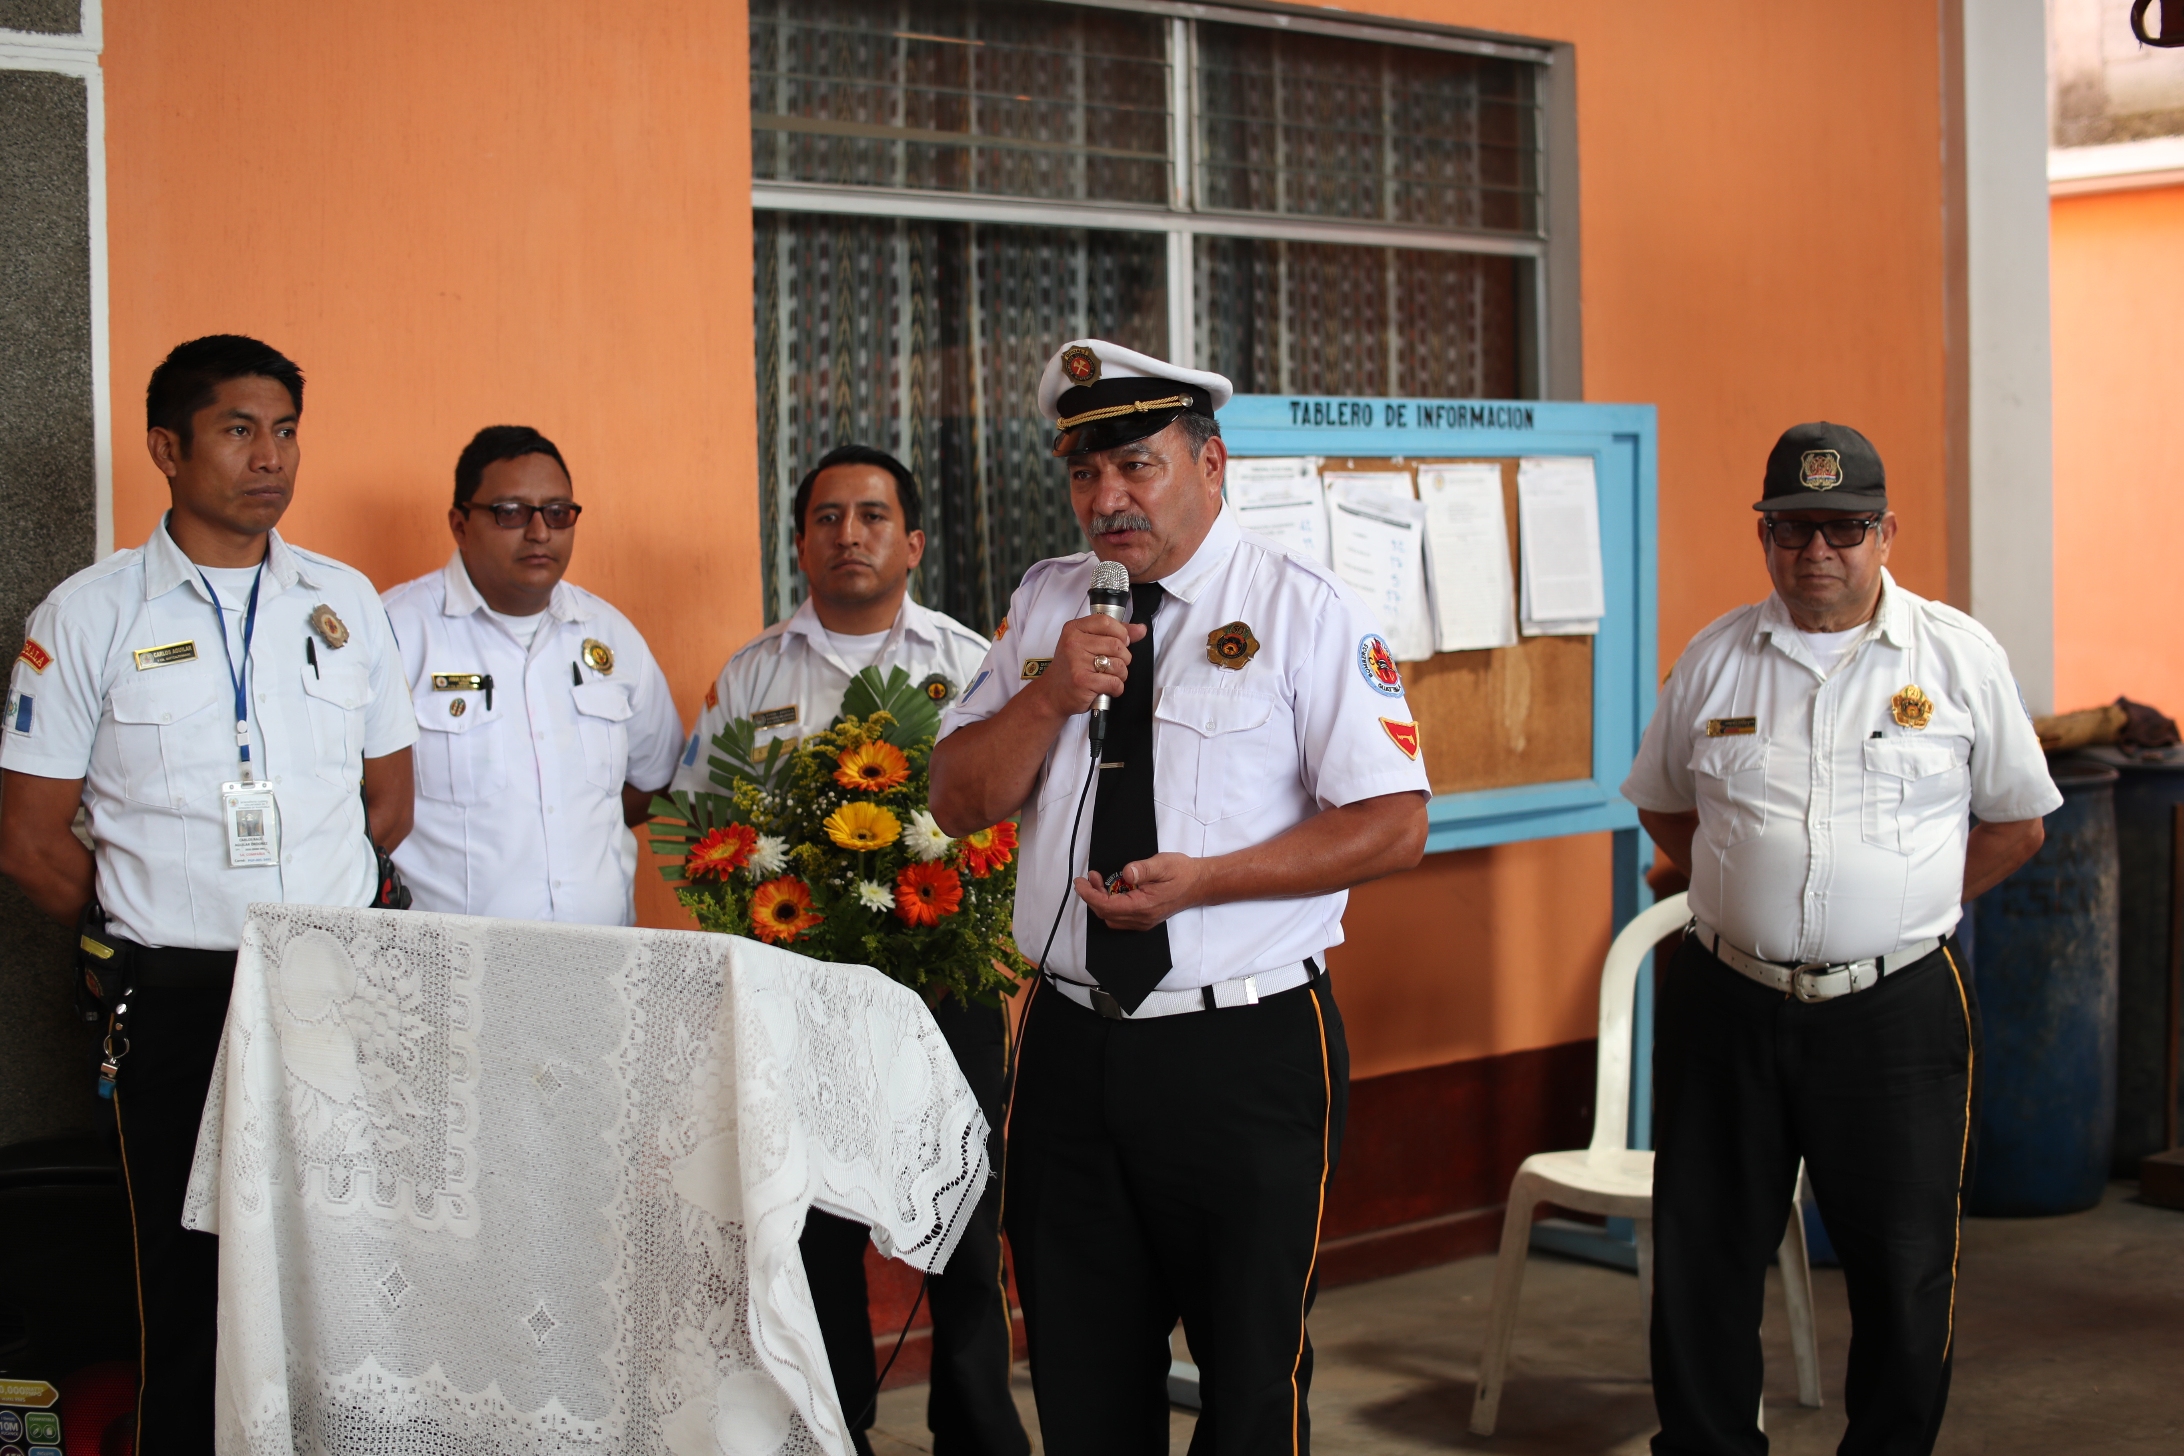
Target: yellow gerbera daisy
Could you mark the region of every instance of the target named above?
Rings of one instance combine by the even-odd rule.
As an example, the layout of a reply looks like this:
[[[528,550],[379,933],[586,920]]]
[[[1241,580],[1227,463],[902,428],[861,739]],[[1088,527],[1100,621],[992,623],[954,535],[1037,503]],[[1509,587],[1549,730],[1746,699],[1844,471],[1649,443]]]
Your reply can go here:
[[[832,841],[842,848],[855,851],[878,850],[894,842],[901,833],[900,821],[885,808],[866,802],[851,802],[840,807],[824,821],[823,827]]]
[[[897,787],[908,780],[910,769],[905,755],[889,742],[874,739],[845,750],[838,756],[838,767],[833,777],[843,788],[878,793]]]

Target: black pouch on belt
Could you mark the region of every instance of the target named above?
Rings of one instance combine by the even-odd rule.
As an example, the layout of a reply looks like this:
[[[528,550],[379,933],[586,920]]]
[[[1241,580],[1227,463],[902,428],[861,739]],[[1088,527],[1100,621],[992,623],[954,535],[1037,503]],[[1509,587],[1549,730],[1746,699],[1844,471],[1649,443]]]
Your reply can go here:
[[[73,1001],[77,1013],[85,1024],[95,1024],[125,991],[129,945],[107,934],[107,918],[95,896],[86,902],[79,918],[79,936],[72,958]]]

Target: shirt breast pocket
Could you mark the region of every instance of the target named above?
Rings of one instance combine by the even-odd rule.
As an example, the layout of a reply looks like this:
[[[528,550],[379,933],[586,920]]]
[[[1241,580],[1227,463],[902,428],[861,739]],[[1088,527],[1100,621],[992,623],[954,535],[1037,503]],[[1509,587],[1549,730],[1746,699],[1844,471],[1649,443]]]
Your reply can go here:
[[[498,751],[503,734],[492,731],[501,718],[497,710],[488,714],[482,707],[482,694],[457,694],[435,691],[418,696],[416,710],[420,733],[415,752],[417,790],[423,798],[466,805],[478,803],[499,789],[506,780],[508,752]]]
[[[225,700],[222,688],[207,674],[175,674],[162,681],[155,675],[121,682],[111,690],[108,706],[113,722],[114,746],[122,773],[125,800],[177,809],[192,793],[211,792],[232,775],[238,763],[230,718],[213,710]]]
[[[1862,837],[1869,846],[1909,855],[1921,846],[1927,830],[1944,823],[1952,827],[1968,799],[1969,743],[1961,738],[1873,738],[1863,742]]]
[[[572,688],[584,758],[586,779],[601,790],[618,790],[626,779],[628,755],[628,719],[634,714],[628,690],[623,684],[608,682],[588,682]]]
[[[369,698],[368,674],[363,663],[337,651],[321,652],[317,669],[307,663],[300,669],[314,749],[314,770],[319,778],[338,787],[352,787],[359,781],[364,712]]]
[[[1276,714],[1277,700],[1269,694],[1177,685],[1164,690],[1155,709],[1156,799],[1207,823],[1246,814],[1264,804],[1280,783],[1293,780],[1295,772],[1294,735],[1287,715]]]
[[[1704,833],[1716,847],[1725,849],[1758,835],[1765,826],[1767,740],[1754,736],[1702,739],[1695,744],[1690,760]]]

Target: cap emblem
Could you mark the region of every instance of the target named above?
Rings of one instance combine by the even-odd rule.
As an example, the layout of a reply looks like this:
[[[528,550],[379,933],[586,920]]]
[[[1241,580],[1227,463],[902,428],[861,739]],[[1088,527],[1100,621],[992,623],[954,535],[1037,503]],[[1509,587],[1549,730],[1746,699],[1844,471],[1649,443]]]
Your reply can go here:
[[[1817,491],[1831,490],[1841,485],[1843,481],[1840,453],[1833,449],[1805,451],[1800,458],[1799,482],[1804,488]]]
[[[1072,345],[1061,353],[1061,366],[1064,374],[1077,386],[1086,386],[1097,382],[1101,376],[1100,362],[1097,355],[1090,347],[1083,345]]]

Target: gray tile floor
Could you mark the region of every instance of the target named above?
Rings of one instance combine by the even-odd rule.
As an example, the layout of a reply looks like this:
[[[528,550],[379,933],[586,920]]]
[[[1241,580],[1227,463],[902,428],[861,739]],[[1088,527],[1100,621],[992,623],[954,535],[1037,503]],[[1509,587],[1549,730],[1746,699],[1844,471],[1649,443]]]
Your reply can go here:
[[[2184,1445],[2184,1214],[2141,1205],[2132,1184],[2118,1183],[2099,1209],[2058,1219],[1967,1221],[1954,1390],[1938,1450],[1946,1456],[2028,1456],[2073,1451],[2174,1456]],[[1326,1456],[1390,1456],[1474,1450],[1536,1456],[1568,1453],[1642,1454],[1654,1428],[1634,1276],[1537,1254],[1528,1269],[1522,1315],[1497,1437],[1482,1441],[1466,1431],[1493,1262],[1479,1258],[1326,1293],[1312,1318],[1319,1370],[1312,1394],[1315,1448]],[[1768,1430],[1775,1456],[1821,1456],[1834,1450],[1843,1430],[1842,1381],[1850,1328],[1839,1270],[1815,1270],[1825,1407],[1799,1408],[1779,1287],[1771,1289],[1766,1321]],[[923,1422],[925,1388],[891,1390],[882,1398],[873,1446],[879,1456],[931,1450]],[[1016,1391],[1029,1428],[1037,1430],[1028,1380],[1019,1365]],[[1178,1412],[1171,1426],[1173,1453],[1187,1447],[1192,1418]]]

